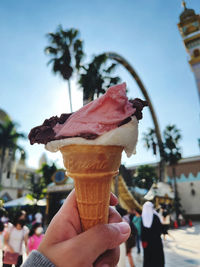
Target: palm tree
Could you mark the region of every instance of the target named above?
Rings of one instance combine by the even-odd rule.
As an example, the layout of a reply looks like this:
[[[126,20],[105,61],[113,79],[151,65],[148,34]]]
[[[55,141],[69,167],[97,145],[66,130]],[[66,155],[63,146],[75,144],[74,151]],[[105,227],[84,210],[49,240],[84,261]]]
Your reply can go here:
[[[54,163],[51,165],[46,164],[48,163],[44,163],[40,169],[39,168],[38,173],[43,177],[45,184],[46,188],[48,185],[48,184],[52,182],[52,177],[54,173],[58,170],[55,164]]]
[[[70,79],[72,76],[74,69],[79,70],[81,65],[82,60],[84,55],[83,48],[83,43],[79,37],[80,34],[78,30],[73,28],[64,31],[62,27],[63,26],[59,25],[55,33],[48,33],[47,35],[50,45],[45,48],[45,53],[50,55],[52,57],[48,63],[53,65],[52,68],[54,73],[59,73],[63,79],[68,81],[68,91],[69,95],[70,107],[72,113],[72,105],[71,92]]]
[[[158,143],[158,139],[156,134],[156,130],[152,128],[149,128],[147,132],[143,134],[143,140],[147,149],[152,149],[154,155],[158,154],[157,153],[157,148],[158,146],[160,155],[161,161],[161,163],[159,165],[159,173],[160,173],[159,177],[160,181],[164,181],[165,175],[165,173],[164,172],[162,176],[161,174],[164,170],[165,169],[164,165],[165,165],[164,151],[164,147],[163,142],[160,144]],[[162,169],[163,167],[163,171]]]
[[[4,166],[5,160],[7,156],[9,159],[10,160],[14,159],[15,153],[18,148],[20,151],[24,151],[17,143],[18,139],[21,138],[25,138],[25,135],[16,131],[17,124],[9,120],[8,120],[1,124],[0,125],[0,183],[1,183]]]
[[[137,168],[135,177],[134,178],[134,185],[140,187],[140,188],[144,188],[148,190],[149,190],[154,182],[156,183],[158,179],[157,180],[157,176],[156,172],[155,167],[148,165],[142,165]]]
[[[91,62],[86,66],[82,66],[83,73],[80,76],[79,83],[83,89],[83,103],[86,104],[91,101],[94,100],[94,96],[99,97],[100,95],[105,93],[106,89],[120,82],[120,78],[116,76],[116,77],[111,76],[111,74],[115,69],[117,65],[116,63],[108,64],[107,60],[109,58],[104,54],[100,54],[102,55],[95,56]]]
[[[164,131],[164,158],[167,163],[172,167],[172,173],[174,181],[174,189],[175,197],[174,202],[176,217],[178,224],[179,222],[179,221],[178,217],[180,213],[180,204],[177,187],[176,176],[176,166],[178,162],[182,157],[181,153],[181,149],[179,145],[179,141],[182,139],[180,131],[175,125],[167,125]]]
[[[143,133],[143,140],[145,143],[145,145],[147,148],[148,149],[152,148],[154,156],[155,155],[157,154],[157,140],[155,132],[155,130],[151,128],[149,128],[147,133]]]

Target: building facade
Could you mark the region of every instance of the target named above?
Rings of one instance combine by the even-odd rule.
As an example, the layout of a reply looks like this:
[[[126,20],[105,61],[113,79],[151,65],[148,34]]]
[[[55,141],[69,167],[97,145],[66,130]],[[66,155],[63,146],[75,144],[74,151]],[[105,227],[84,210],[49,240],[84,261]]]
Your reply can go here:
[[[0,163],[0,167],[2,178],[1,176],[0,193],[0,198],[4,200],[6,202],[23,196],[30,192],[29,189],[30,187],[31,177],[34,176],[34,180],[37,180],[39,176],[35,173],[36,170],[27,166],[25,162],[25,158],[21,155],[21,159],[17,162],[14,158],[12,152],[11,154],[9,149],[6,149],[5,153],[5,157],[3,163],[4,164]],[[0,124],[2,124],[11,119],[7,113],[4,110],[0,109]],[[0,146],[0,159],[2,155],[2,149]]]
[[[166,182],[174,189],[174,183],[176,178],[177,189],[182,209],[187,216],[196,219],[200,219],[200,204],[199,206],[200,200],[200,156],[196,156],[192,157],[182,158],[175,167],[176,171],[176,175],[175,179],[172,174],[173,174],[172,167],[167,165],[166,172]],[[138,166],[130,167],[130,168],[134,176],[134,174]],[[158,174],[158,163],[149,164],[150,165],[155,167]]]
[[[14,162],[12,163],[12,167],[10,172],[3,172],[1,184],[0,198],[1,198],[6,202],[24,196],[29,193],[30,193],[30,190],[31,176],[34,176],[34,180],[36,180],[38,175],[35,172],[36,170],[27,166],[26,165],[24,161],[19,161],[18,163]]]

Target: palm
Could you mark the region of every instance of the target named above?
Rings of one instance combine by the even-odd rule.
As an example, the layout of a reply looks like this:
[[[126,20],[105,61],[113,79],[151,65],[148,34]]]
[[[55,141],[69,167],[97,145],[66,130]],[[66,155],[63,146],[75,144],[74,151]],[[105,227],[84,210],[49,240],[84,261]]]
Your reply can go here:
[[[155,173],[155,168],[149,165],[142,165],[138,167],[137,170],[135,180],[134,178],[135,185],[141,188],[145,188],[149,190],[154,182],[156,182],[157,178],[156,171]]]
[[[86,67],[82,67],[84,71],[84,72],[80,77],[79,83],[83,89],[83,100],[84,104],[93,100],[95,95],[99,98],[99,95],[104,94],[107,88],[118,83],[119,83],[120,79],[119,77],[113,77],[110,75],[114,70],[116,66],[116,64],[112,64],[108,66],[107,61],[108,57],[104,54],[97,56],[92,60],[92,62]]]
[[[82,42],[79,38],[79,31],[75,29],[63,30],[62,26],[60,25],[55,33],[51,33],[47,34],[48,40],[49,38],[50,46],[45,47],[45,52],[51,56],[51,58],[48,64],[53,64],[52,68],[54,73],[59,73],[63,79],[68,81],[68,85],[70,102],[70,108],[72,113],[71,87],[70,89],[70,79],[72,76],[74,69],[80,70],[81,61],[84,55],[83,50],[83,46]]]
[[[145,143],[145,147],[146,145],[147,149],[150,149],[150,147],[153,151],[154,156],[156,154],[156,150],[157,140],[156,133],[154,129],[149,128],[148,132],[144,134],[143,135],[143,139]]]
[[[164,152],[165,150],[164,156],[165,160],[171,165],[175,165],[181,158],[181,150],[179,146],[179,142],[181,138],[180,130],[177,129],[175,125],[170,125],[168,126],[167,126],[164,132]]]
[[[20,133],[16,132],[16,124],[9,120],[4,123],[5,124],[0,124],[0,154],[1,158],[0,167],[1,167],[0,172],[0,179],[1,181],[3,171],[4,159],[5,161],[6,154],[8,151],[12,152],[13,158],[15,153],[15,152],[18,148],[20,151],[24,151],[23,150],[18,144],[17,146],[17,142],[19,138],[23,138],[25,137],[23,133]]]

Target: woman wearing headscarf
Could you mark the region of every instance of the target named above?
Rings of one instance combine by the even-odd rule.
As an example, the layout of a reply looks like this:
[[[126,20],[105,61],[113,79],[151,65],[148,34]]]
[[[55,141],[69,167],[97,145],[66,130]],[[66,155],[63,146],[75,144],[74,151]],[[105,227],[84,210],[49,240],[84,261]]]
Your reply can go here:
[[[160,220],[159,214],[153,209],[153,205],[151,202],[147,201],[143,206],[142,215],[142,231],[141,236],[144,253],[144,258],[143,267],[164,267],[164,254],[162,242],[161,238],[162,230],[162,224]]]

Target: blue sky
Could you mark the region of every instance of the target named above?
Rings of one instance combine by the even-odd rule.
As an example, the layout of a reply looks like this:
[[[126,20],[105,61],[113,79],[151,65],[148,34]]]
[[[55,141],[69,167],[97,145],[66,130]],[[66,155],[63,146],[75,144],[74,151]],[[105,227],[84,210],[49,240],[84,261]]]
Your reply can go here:
[[[188,58],[177,27],[179,16],[183,9],[179,0],[173,1],[148,0],[144,1],[128,0],[89,0],[82,1],[62,0],[36,0],[32,1],[22,0],[2,0],[0,6],[0,107],[8,113],[12,119],[20,124],[18,130],[29,134],[31,128],[42,123],[45,118],[70,111],[67,92],[67,85],[59,76],[55,76],[51,71],[51,67],[47,65],[48,58],[44,53],[44,48],[48,43],[45,35],[49,32],[55,31],[58,25],[62,24],[64,28],[76,28],[80,30],[87,56],[85,62],[89,61],[92,56],[107,51],[113,51],[119,53],[129,61],[140,76],[152,100],[157,115],[161,130],[168,124],[176,124],[182,134],[181,146],[184,157],[196,155],[200,152],[197,141],[200,136],[199,121],[199,103],[197,90],[193,74],[188,63]],[[149,112],[147,108],[144,112],[144,118],[140,123],[140,132],[136,155],[128,159],[123,155],[123,163],[128,166],[140,163],[152,162],[159,159],[145,149],[142,140],[142,135],[148,128],[153,126]],[[21,142],[28,154],[28,165],[37,167],[40,156],[45,151],[42,145],[29,146],[28,140]],[[128,96],[132,98],[139,97],[143,98],[135,82],[123,68],[119,67],[116,72],[127,84],[129,89]],[[81,107],[82,99],[81,92],[76,83],[76,78],[74,75],[72,85],[73,108],[76,110]],[[187,0],[188,7],[195,9],[196,13],[200,13],[199,0]],[[46,152],[49,159],[54,160],[62,166],[59,153],[53,154]]]

